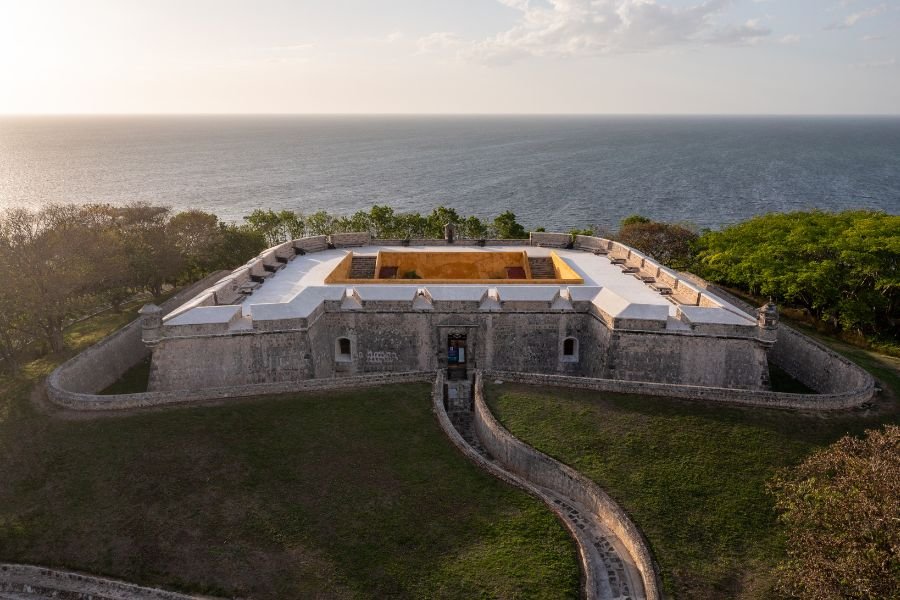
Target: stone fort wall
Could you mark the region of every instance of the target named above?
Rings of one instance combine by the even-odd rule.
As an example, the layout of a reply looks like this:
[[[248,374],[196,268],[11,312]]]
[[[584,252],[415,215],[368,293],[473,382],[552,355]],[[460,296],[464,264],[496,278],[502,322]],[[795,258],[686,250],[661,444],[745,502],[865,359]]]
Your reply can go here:
[[[816,391],[817,395],[787,394],[763,391],[767,378],[765,350],[722,336],[689,337],[671,333],[611,330],[602,319],[583,310],[565,313],[549,312],[484,313],[383,311],[328,313],[328,301],[303,331],[275,329],[242,335],[167,338],[159,342],[171,350],[159,355],[172,379],[151,393],[116,396],[96,395],[149,353],[141,341],[140,321],[131,324],[60,366],[48,377],[47,386],[51,400],[69,408],[111,409],[325,388],[329,386],[375,385],[392,380],[423,380],[425,374],[446,366],[446,340],[449,333],[467,333],[471,344],[469,367],[507,374],[514,373],[532,383],[560,382],[564,385],[588,386],[592,389],[791,408],[839,409],[858,405],[874,397],[875,381],[867,372],[808,337],[781,324],[770,360]],[[241,273],[300,248],[309,253],[326,249],[330,241],[323,236],[291,242],[270,250],[224,279],[217,273],[181,293],[163,306],[165,313],[180,305],[216,305]],[[577,236],[573,245],[586,251],[600,249],[617,253],[652,270],[654,264],[633,251],[603,238]],[[672,282],[687,297],[695,294],[701,304],[708,290],[724,296],[716,287],[678,277]],[[562,340],[569,336],[579,339],[578,362],[558,361]],[[560,246],[573,243],[568,235],[533,233],[531,244]],[[337,360],[335,340],[343,335],[352,340],[352,360]],[[743,365],[730,380],[716,383],[724,360]],[[367,244],[371,238],[350,237],[338,243]],[[261,344],[257,339],[271,335],[276,344]],[[670,272],[659,267],[657,273],[664,277]]]
[[[143,342],[140,319],[132,322],[59,366],[48,378],[48,386],[54,389],[93,394],[104,389],[119,379],[123,374],[148,356],[150,352]],[[225,272],[217,272],[182,290],[161,305],[163,311],[170,311],[191,300],[221,278]]]
[[[383,372],[430,371],[446,367],[447,335],[466,334],[468,368],[579,376],[746,389],[766,389],[768,381],[767,350],[752,339],[682,333],[611,330],[592,312],[559,312],[527,310],[498,313],[389,310],[332,311],[328,308],[305,327],[277,331],[256,331],[164,338],[155,344],[150,389],[160,391],[288,381]],[[567,360],[561,347],[566,337],[577,340],[577,355]],[[339,357],[335,347],[341,337],[350,340],[351,356]]]

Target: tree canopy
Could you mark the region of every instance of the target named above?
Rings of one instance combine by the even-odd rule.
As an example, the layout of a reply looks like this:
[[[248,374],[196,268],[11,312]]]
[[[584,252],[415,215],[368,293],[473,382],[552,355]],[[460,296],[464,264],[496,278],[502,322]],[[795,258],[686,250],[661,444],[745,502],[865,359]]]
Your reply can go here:
[[[694,251],[694,245],[698,238],[698,234],[685,225],[656,222],[638,215],[634,215],[623,220],[615,238],[622,243],[647,254],[664,264],[676,269],[689,269],[693,261]]]
[[[528,237],[528,233],[511,211],[504,212],[491,221],[472,215],[462,216],[453,208],[438,206],[425,216],[417,212],[397,213],[390,206],[374,205],[370,210],[357,212],[347,216],[334,215],[323,210],[306,215],[290,211],[256,210],[244,218],[249,226],[263,235],[269,245],[305,236],[324,235],[340,232],[368,232],[379,239],[434,239],[443,237],[445,224],[451,223],[456,226],[458,237],[465,239],[523,239]]]
[[[42,340],[53,352],[63,349],[63,327],[72,319],[105,303],[117,308],[124,300],[138,292],[149,292],[159,297],[165,285],[189,281],[215,270],[234,267],[259,253],[265,246],[264,236],[253,228],[222,223],[215,215],[198,211],[188,211],[174,215],[166,208],[137,203],[121,207],[106,205],[49,205],[39,210],[11,209],[0,215],[0,275],[5,283],[0,290],[0,354],[8,365],[13,363],[17,353],[33,340]]]
[[[840,328],[859,332],[896,336],[900,313],[900,216],[861,210],[836,213],[815,211],[765,215],[713,232],[707,232],[698,239],[695,271],[710,280],[744,289],[754,294],[772,297],[778,301],[803,306],[818,318]]]
[[[770,484],[787,538],[788,559],[779,570],[779,588],[791,598],[839,599],[878,599],[897,598],[900,591],[900,426],[888,425],[885,429],[868,431],[865,438],[846,437],[831,446],[813,454],[797,467],[783,472]]]
[[[455,223],[459,238],[527,238],[527,233],[509,210],[490,222],[475,216],[461,216],[453,208],[437,207],[430,214],[398,213],[388,206],[375,205],[368,211],[360,211],[345,217],[321,211],[306,215],[290,211],[255,210],[239,225],[221,222],[216,215],[197,210],[174,213],[170,208],[141,203],[120,206],[100,204],[79,205],[49,205],[39,210],[12,209],[0,214],[0,275],[6,284],[0,289],[0,356],[7,365],[14,363],[17,354],[33,340],[42,340],[54,352],[63,348],[63,327],[74,318],[105,304],[117,308],[136,293],[147,292],[158,298],[167,286],[195,280],[218,269],[229,269],[245,262],[267,247],[296,238],[346,231],[367,231],[382,239],[441,238],[447,223]]]

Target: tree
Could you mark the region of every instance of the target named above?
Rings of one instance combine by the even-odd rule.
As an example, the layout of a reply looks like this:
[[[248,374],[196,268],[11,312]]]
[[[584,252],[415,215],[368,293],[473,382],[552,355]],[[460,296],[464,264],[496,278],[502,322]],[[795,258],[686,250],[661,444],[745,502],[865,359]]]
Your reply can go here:
[[[328,235],[335,232],[335,218],[326,211],[320,210],[306,217],[306,235],[312,236],[323,235]]]
[[[652,223],[652,220],[648,218],[638,214],[634,214],[627,217],[623,219],[620,223],[620,227],[626,227],[632,225]]]
[[[848,211],[837,213],[812,211],[765,215],[715,232],[706,232],[698,239],[695,268],[701,276],[716,282],[741,288],[753,294],[773,297],[779,302],[798,305],[808,310],[812,315],[835,328],[896,337],[900,320],[900,228],[900,216],[871,211]]]
[[[580,229],[574,228],[569,231],[570,235],[575,236],[581,235],[586,236],[594,236],[595,232],[593,227],[589,227],[584,229]]]
[[[376,204],[372,206],[368,215],[369,229],[374,237],[384,239],[397,238],[402,237],[397,226],[397,220],[393,209],[387,206],[381,206]]]
[[[7,211],[0,220],[0,235],[4,253],[3,267],[10,277],[4,281],[6,302],[15,303],[16,323],[27,328],[30,336],[43,338],[55,353],[64,349],[63,328],[68,318],[91,306],[102,293],[121,282],[122,258],[122,239],[104,216],[110,213],[95,206],[86,207],[50,205],[38,211],[15,209]]]
[[[175,283],[184,266],[184,259],[169,228],[170,209],[142,203],[133,203],[117,210],[119,215],[118,224],[124,242],[129,271],[136,287],[148,290],[156,298],[160,297],[165,283]]]
[[[17,287],[8,284],[0,286],[0,362],[0,367],[12,369],[18,365],[18,354],[30,340],[29,331],[31,330],[28,312],[15,291]],[[5,236],[0,238],[0,281],[11,282],[17,274],[11,260],[13,253]]]
[[[615,235],[615,239],[644,253],[649,255],[662,263],[676,269],[688,269],[692,263],[694,255],[694,244],[698,237],[697,233],[682,225],[654,222],[642,217],[630,217],[623,221],[619,230]]]
[[[526,232],[523,226],[517,222],[515,214],[510,211],[505,211],[496,217],[492,224],[493,230],[499,239],[523,239],[528,237],[528,232]]]
[[[484,239],[488,237],[490,229],[490,227],[487,223],[475,216],[469,216],[460,223],[460,236],[469,239]]]
[[[220,223],[217,235],[211,247],[209,261],[207,265],[208,272],[223,269],[232,269],[246,262],[267,248],[267,243],[263,235],[252,227]]]
[[[769,485],[787,537],[788,560],[778,570],[780,590],[790,597],[817,599],[883,599],[900,597],[900,426],[888,425],[885,429],[868,431],[865,438],[845,437],[829,447],[815,453],[799,466],[779,473]]]
[[[182,255],[183,263],[182,271],[179,275],[179,279],[184,280],[198,279],[213,269],[211,265],[213,248],[220,234],[219,220],[216,215],[198,210],[189,210],[174,215],[168,222],[169,237]]]
[[[408,213],[396,215],[396,232],[399,239],[425,238],[427,219],[417,212],[415,213]]]
[[[250,227],[262,234],[269,246],[274,246],[284,242],[305,236],[306,226],[303,218],[295,212],[287,210],[277,212],[270,210],[256,209],[248,215],[243,218]]]
[[[459,225],[461,218],[455,209],[449,208],[442,206],[437,206],[426,218],[424,237],[428,238],[439,239],[444,237],[444,227],[448,224]]]

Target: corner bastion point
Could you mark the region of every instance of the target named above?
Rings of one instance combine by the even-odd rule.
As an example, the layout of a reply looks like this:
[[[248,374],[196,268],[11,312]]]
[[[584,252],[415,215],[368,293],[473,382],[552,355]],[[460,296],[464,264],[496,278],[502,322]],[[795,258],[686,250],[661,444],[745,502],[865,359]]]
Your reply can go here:
[[[384,372],[432,371],[444,368],[451,377],[476,369],[756,390],[769,388],[767,353],[776,342],[778,318],[774,305],[761,308],[755,320],[730,303],[635,250],[604,238],[533,232],[528,240],[455,241],[451,231],[445,240],[373,240],[368,233],[349,233],[298,239],[269,249],[167,315],[150,304],[142,312],[142,339],[152,352],[149,391],[172,391],[297,381]]]

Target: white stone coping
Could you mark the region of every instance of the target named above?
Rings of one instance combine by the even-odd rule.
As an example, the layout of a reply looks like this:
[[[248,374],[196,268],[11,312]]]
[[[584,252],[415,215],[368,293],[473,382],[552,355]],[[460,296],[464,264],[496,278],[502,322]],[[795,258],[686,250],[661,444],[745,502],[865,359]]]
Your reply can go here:
[[[171,326],[228,324],[241,316],[241,307],[238,305],[225,305],[223,306],[203,306],[191,308],[190,310],[183,312],[168,320],[166,324]]]
[[[320,286],[303,289],[293,300],[287,303],[254,304],[249,306],[249,316],[254,320],[264,320],[303,319],[307,318],[325,301],[341,301],[345,297],[346,289],[342,287],[329,287]]]
[[[669,307],[652,304],[636,304],[629,301],[608,288],[604,288],[593,298],[593,304],[603,312],[613,318],[624,319],[667,321],[669,316]]]
[[[683,319],[690,323],[701,324],[718,324],[744,326],[756,326],[756,321],[750,318],[720,307],[705,307],[681,305],[676,308]]]
[[[588,302],[593,301],[603,288],[599,286],[569,286],[567,289],[570,301],[575,302]]]
[[[426,294],[431,297],[433,301],[481,302],[489,291],[488,286],[440,285],[424,287]]]
[[[497,295],[501,303],[508,302],[543,302],[550,303],[560,294],[560,285],[496,285]]]
[[[353,288],[356,296],[364,302],[412,302],[418,293],[420,287],[411,285],[386,285],[382,286],[376,285],[360,285]]]

